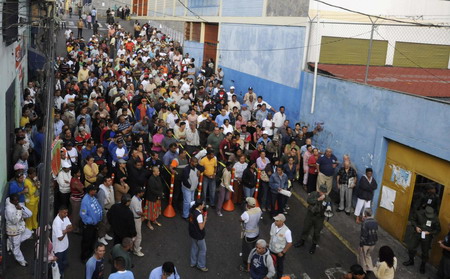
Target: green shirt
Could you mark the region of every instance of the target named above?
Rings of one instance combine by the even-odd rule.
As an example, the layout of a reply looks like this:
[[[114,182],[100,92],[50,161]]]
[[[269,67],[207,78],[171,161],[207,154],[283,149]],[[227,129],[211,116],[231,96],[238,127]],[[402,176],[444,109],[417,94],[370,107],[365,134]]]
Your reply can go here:
[[[111,252],[112,260],[113,260],[118,257],[123,257],[125,260],[125,269],[127,270],[131,270],[132,263],[131,260],[130,253],[122,248],[121,244],[116,244],[113,248]],[[112,269],[113,271],[111,272],[115,272],[118,270],[115,270],[114,265]]]

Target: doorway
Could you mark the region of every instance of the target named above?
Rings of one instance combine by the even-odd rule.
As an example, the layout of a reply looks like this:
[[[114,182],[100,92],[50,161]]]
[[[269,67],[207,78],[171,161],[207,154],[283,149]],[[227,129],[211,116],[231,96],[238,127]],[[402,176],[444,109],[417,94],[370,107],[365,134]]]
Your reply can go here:
[[[204,48],[203,63],[207,63],[209,59],[213,60],[214,65],[217,65],[217,56],[218,34],[218,24],[205,23],[205,27],[204,44]]]
[[[439,216],[440,207],[445,188],[443,185],[426,177],[416,173],[416,178],[411,206],[409,216],[409,220],[415,211],[425,207],[430,206],[434,208],[436,214]]]

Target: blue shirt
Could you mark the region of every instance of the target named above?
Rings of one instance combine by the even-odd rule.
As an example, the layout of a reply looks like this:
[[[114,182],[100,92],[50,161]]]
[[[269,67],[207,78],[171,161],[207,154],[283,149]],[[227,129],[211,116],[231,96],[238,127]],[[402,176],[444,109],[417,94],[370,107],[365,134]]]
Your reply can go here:
[[[19,196],[19,202],[21,203],[25,203],[25,195],[23,194],[18,194],[18,193],[23,191],[25,187],[24,188],[24,183],[20,183],[20,184],[15,180],[11,180],[9,183],[9,195],[16,194],[20,195]]]
[[[128,270],[124,271],[118,271],[114,273],[110,274],[111,275],[107,278],[110,279],[134,279],[134,276],[132,272]]]
[[[104,273],[104,259],[97,260],[93,255],[86,263],[86,279],[103,279]]]
[[[163,272],[162,271],[162,266],[156,268],[151,271],[149,279],[161,279],[162,277]],[[166,278],[168,279],[180,279],[180,277],[178,273],[176,267],[175,270],[174,274],[173,274]]]
[[[228,114],[224,116],[221,114],[220,114],[216,116],[215,121],[218,125],[218,127],[221,127],[226,119],[230,120],[229,116]]]
[[[319,171],[325,175],[327,176],[331,176],[335,173],[334,172],[335,167],[333,167],[333,164],[336,164],[338,160],[337,159],[333,154],[332,154],[330,158],[329,158],[324,155],[322,155],[317,161],[318,166],[319,164]]]
[[[87,225],[95,225],[99,223],[102,219],[103,210],[97,199],[98,198],[92,197],[88,194],[86,194],[83,198],[81,203],[80,212],[80,216],[81,218],[83,223]]]
[[[163,161],[164,165],[169,166],[171,163],[173,159],[178,158],[178,153],[176,152],[174,153],[169,150],[164,154],[163,159]]]

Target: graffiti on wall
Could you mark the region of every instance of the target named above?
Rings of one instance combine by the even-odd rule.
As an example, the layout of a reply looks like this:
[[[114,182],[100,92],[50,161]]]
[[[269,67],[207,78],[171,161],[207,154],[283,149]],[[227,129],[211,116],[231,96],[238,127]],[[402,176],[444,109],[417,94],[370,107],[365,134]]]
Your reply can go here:
[[[405,189],[410,186],[412,174],[412,172],[395,165],[391,164],[389,167],[391,168],[392,172],[390,180],[396,184],[396,185],[400,186]]]

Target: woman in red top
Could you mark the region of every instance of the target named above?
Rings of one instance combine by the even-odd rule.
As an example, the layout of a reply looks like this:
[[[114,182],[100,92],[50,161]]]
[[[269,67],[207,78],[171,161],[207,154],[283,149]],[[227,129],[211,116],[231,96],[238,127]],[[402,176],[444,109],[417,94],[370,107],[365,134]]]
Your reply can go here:
[[[317,148],[315,148],[314,147],[312,156],[309,157],[308,164],[309,168],[308,172],[307,189],[307,194],[316,190],[316,185],[318,173],[317,167],[316,163],[319,157],[319,152]]]

